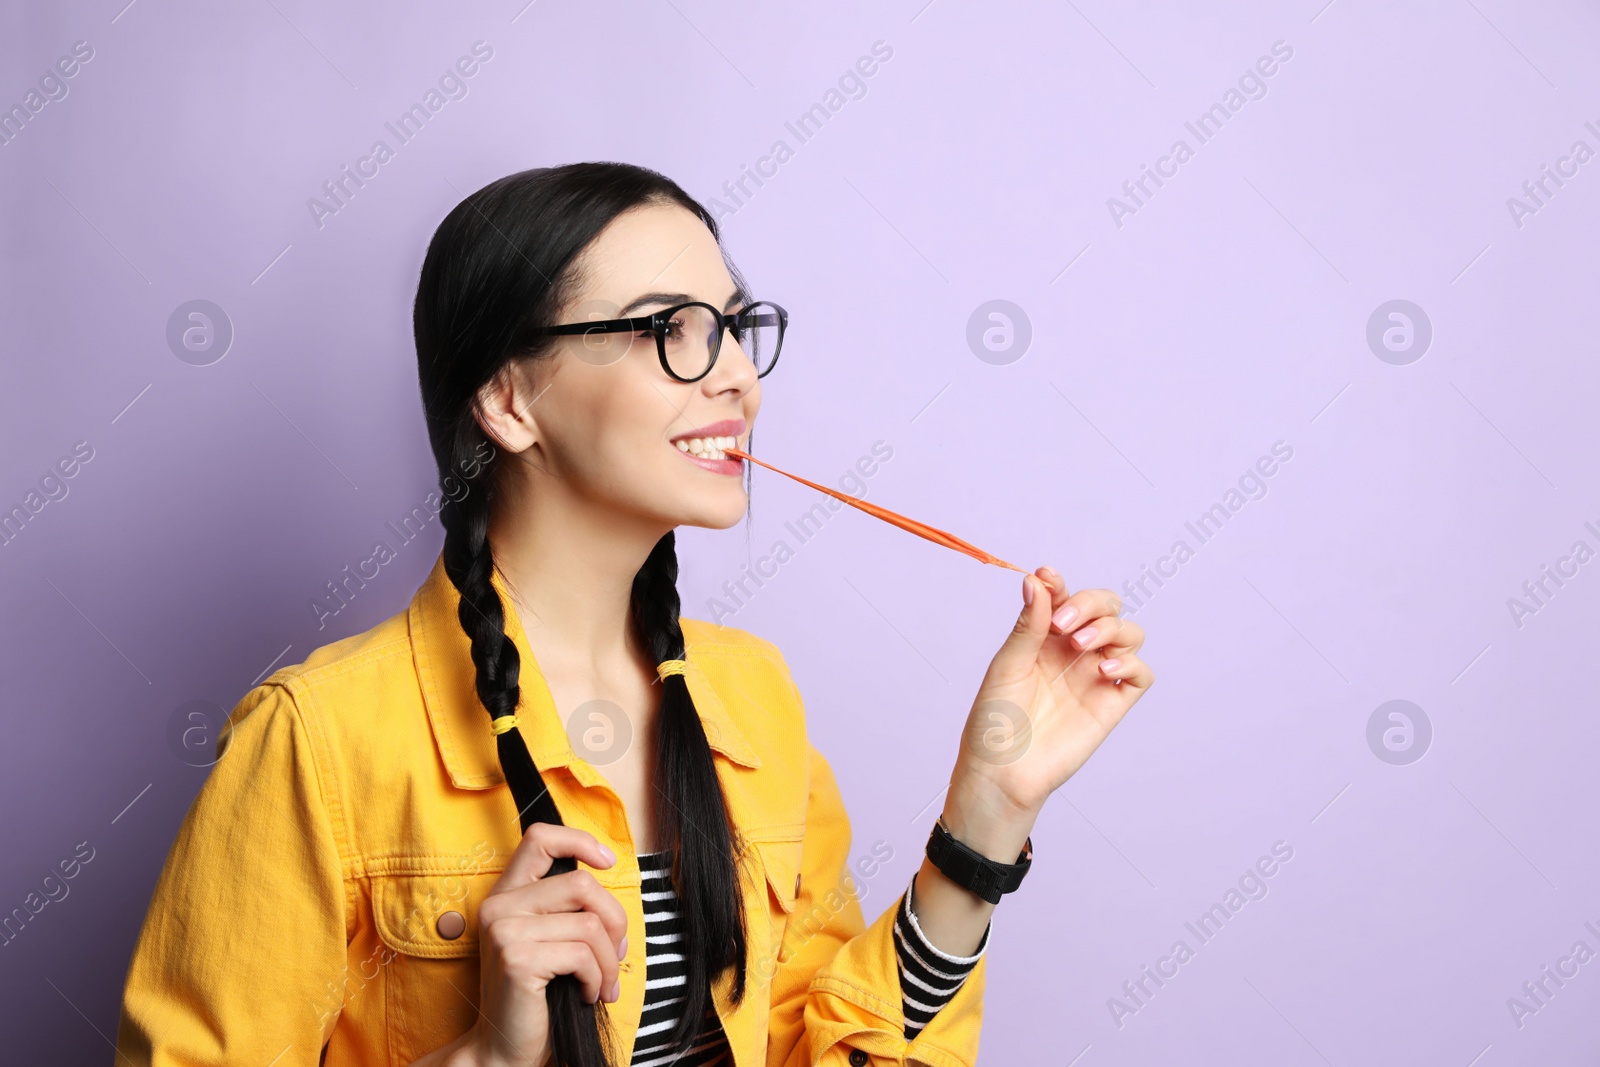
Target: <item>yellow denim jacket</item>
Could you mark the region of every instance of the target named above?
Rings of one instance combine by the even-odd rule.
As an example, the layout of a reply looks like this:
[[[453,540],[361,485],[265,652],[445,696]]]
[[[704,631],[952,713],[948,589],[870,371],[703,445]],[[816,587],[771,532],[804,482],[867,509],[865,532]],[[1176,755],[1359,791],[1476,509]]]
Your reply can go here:
[[[160,876],[127,974],[117,1041],[120,1067],[231,1064],[282,1067],[398,1067],[450,1042],[474,1025],[479,994],[477,910],[520,840],[516,809],[499,767],[487,714],[476,698],[468,639],[456,621],[457,595],[439,560],[407,610],[358,635],[316,649],[303,664],[280,669],[244,697],[232,712],[221,755],[185,818]],[[746,631],[684,617],[686,680],[702,720],[733,820],[751,846],[740,859],[749,946],[746,998],[733,1009],[726,975],[712,991],[737,1067],[910,1063],[970,1067],[976,1062],[984,985],[984,959],[914,1040],[906,1041],[893,928],[895,899],[868,928],[858,894],[870,857],[850,858],[850,824],[830,765],[808,740],[802,701],[779,649]],[[595,767],[576,756],[497,572],[509,633],[521,654],[522,722],[531,753],[567,822],[593,834],[619,857],[595,877],[624,904],[630,931],[644,929],[638,865],[623,805]],[[619,1001],[606,1006],[628,1062],[643,1003],[645,939],[636,935],[621,966]]]

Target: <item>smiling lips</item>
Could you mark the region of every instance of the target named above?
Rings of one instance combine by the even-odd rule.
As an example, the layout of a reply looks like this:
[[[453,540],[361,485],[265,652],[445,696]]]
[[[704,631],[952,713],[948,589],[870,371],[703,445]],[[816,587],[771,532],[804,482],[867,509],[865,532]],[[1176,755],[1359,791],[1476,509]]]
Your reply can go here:
[[[727,419],[704,426],[671,439],[671,443],[692,462],[701,467],[716,473],[736,475],[743,472],[743,460],[727,457],[724,449],[738,446],[738,436],[745,431],[745,421],[741,419]]]

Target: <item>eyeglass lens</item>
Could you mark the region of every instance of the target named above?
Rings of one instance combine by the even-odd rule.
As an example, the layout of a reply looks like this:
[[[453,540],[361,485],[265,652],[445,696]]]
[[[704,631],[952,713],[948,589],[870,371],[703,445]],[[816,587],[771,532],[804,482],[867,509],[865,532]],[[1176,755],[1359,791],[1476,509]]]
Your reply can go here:
[[[720,342],[716,318],[709,308],[698,304],[677,309],[667,323],[663,339],[663,346],[668,364],[674,374],[686,379],[695,379],[703,374]],[[729,322],[729,327],[759,374],[767,372],[775,360],[780,341],[779,315],[765,303],[754,306],[741,322],[750,324],[746,328],[739,322]]]

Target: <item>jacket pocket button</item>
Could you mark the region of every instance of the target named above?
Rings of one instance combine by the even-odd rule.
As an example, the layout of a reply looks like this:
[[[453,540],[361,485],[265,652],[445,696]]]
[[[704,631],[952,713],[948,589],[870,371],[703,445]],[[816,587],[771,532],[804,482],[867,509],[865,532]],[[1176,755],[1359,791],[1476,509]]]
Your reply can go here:
[[[452,910],[440,915],[436,924],[437,932],[444,938],[448,940],[458,939],[464,933],[466,925],[464,917],[460,912]]]
[[[864,1067],[868,1062],[869,1057],[863,1050],[857,1049],[852,1049],[849,1054],[848,1060],[852,1067]]]

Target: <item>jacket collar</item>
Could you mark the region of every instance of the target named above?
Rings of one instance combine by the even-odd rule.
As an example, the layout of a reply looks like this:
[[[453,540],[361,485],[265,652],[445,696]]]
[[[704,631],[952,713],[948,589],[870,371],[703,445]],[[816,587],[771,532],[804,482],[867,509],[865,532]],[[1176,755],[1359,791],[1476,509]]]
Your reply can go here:
[[[505,782],[487,712],[477,697],[470,641],[457,618],[460,596],[445,571],[441,554],[409,606],[408,620],[415,667],[436,744],[454,786],[482,790]],[[502,577],[496,567],[491,580],[505,607],[506,631],[520,653],[520,728],[539,771],[565,766],[586,786],[602,780],[594,768],[575,754]],[[692,620],[681,620],[685,633],[685,679],[712,749],[744,767],[759,768],[761,761],[733,719],[705,669],[711,650],[700,640]]]

